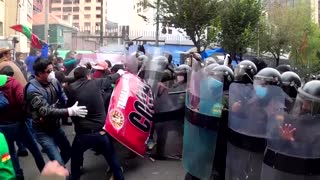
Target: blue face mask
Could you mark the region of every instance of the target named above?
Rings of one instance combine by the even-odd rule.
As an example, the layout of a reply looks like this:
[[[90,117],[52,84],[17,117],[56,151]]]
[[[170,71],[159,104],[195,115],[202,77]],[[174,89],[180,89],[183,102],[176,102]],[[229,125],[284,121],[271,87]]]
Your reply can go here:
[[[264,98],[267,94],[267,88],[266,87],[258,86],[256,88],[255,86],[255,91],[257,96],[260,98]]]

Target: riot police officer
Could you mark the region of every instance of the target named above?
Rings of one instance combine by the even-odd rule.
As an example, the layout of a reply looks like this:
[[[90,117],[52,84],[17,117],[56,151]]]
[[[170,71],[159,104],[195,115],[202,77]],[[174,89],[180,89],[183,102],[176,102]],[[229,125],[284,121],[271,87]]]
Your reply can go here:
[[[319,135],[320,124],[319,120],[320,116],[320,81],[314,80],[307,83],[298,89],[298,93],[292,113],[286,113],[280,118],[276,116],[270,116],[270,121],[278,121],[280,125],[278,128],[273,128],[269,129],[272,135],[268,137],[268,148],[265,154],[263,167],[261,175],[261,180],[280,180],[284,179],[297,180],[315,180],[320,179],[320,173],[319,169],[320,163],[320,155],[319,151],[320,145],[320,133]]]
[[[301,87],[301,80],[299,76],[295,73],[291,71],[287,71],[289,72],[283,72],[285,73],[281,74],[282,87],[283,91],[287,94],[287,96],[285,104],[286,109],[288,112],[291,111],[293,105],[298,92],[298,88]]]
[[[290,65],[283,64],[278,66],[277,65],[276,70],[278,70],[282,75],[285,71],[286,72],[292,71],[292,69]]]
[[[189,85],[186,97],[186,110],[184,126],[183,149],[183,157],[182,159],[184,168],[187,172],[186,179],[208,179],[211,177],[213,168],[216,148],[216,144],[218,132],[219,122],[221,119],[223,107],[223,90],[228,88],[223,86],[229,84],[230,84],[233,79],[233,73],[231,69],[225,66],[214,66],[214,64],[205,67],[201,61],[193,61],[192,71],[188,85]]]
[[[273,105],[280,106],[284,104],[284,100],[281,96],[282,91],[280,87],[281,83],[281,76],[279,72],[272,68],[264,68],[254,76],[253,86],[249,83],[233,83],[230,88],[229,107],[230,107],[229,114],[229,123],[228,146],[227,156],[226,177],[227,180],[237,179],[242,180],[247,179],[252,180],[256,180],[260,178],[263,155],[266,145],[266,133],[268,116],[275,114],[278,108],[272,108]],[[256,71],[253,65],[252,67],[252,73]]]

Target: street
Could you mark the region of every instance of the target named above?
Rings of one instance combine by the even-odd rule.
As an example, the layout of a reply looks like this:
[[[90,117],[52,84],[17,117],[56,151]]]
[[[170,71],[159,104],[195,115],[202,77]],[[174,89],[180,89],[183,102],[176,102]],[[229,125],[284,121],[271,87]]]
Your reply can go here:
[[[123,158],[128,155],[128,151],[121,146],[121,145],[117,143],[115,144],[118,155],[121,159],[122,165],[124,167],[124,171],[125,179],[128,180],[183,180],[185,173],[183,169],[181,161],[157,161],[153,162],[147,158],[135,157],[134,159],[126,160]],[[80,180],[98,180],[102,179],[106,180],[108,176],[107,169],[107,164],[102,155],[96,156],[93,151],[89,150],[84,154],[84,173]],[[25,179],[28,180],[34,180],[39,174],[38,170],[35,164],[31,154],[29,152],[29,156],[20,158],[20,164],[24,171]],[[63,127],[70,142],[72,144],[73,136],[73,127],[69,126],[70,127],[64,126]],[[67,165],[67,166],[70,171],[70,160]],[[48,160],[45,154],[43,154],[45,159]]]

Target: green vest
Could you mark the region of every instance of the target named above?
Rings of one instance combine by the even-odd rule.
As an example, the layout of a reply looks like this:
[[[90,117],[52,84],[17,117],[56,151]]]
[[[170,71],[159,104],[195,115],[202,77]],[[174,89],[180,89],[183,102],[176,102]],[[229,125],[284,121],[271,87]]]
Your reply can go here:
[[[3,134],[1,132],[0,135],[0,158],[1,156],[0,165],[0,179],[3,180],[14,180],[15,178],[15,174],[11,159],[9,152],[9,149],[5,138]]]

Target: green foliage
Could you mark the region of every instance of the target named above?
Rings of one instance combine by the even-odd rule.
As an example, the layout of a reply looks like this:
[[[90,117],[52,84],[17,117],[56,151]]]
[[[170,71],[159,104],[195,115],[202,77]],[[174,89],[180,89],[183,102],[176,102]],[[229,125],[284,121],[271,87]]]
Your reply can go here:
[[[262,9],[260,0],[224,0],[222,9],[221,18],[221,30],[222,28],[221,41],[222,47],[227,51],[233,55],[243,53],[253,39],[253,35],[256,29],[260,19],[262,13]]]
[[[258,34],[256,35],[257,39],[255,40],[259,41],[259,45],[261,52],[266,53],[271,53],[276,61],[276,65],[279,65],[280,56],[286,53],[290,53],[295,56],[300,56],[295,52],[299,52],[298,48],[301,48],[303,42],[303,38],[306,32],[309,31],[311,22],[310,13],[310,6],[302,0],[300,3],[294,6],[290,6],[282,5],[276,2],[269,5],[266,9],[267,13],[266,20],[262,19],[260,23]]]
[[[213,27],[215,26],[210,23],[215,22],[218,15],[218,7],[219,5],[218,0],[160,0],[160,13],[161,21],[166,23],[173,24],[176,28],[184,30],[190,38],[196,47],[198,52],[201,52],[201,47],[203,51],[207,45],[216,37],[216,32],[217,28]],[[207,27],[211,27],[208,34],[208,38],[206,35]]]

